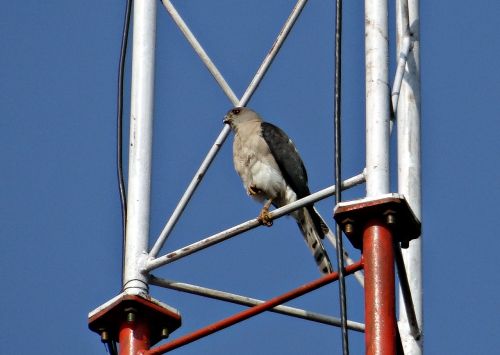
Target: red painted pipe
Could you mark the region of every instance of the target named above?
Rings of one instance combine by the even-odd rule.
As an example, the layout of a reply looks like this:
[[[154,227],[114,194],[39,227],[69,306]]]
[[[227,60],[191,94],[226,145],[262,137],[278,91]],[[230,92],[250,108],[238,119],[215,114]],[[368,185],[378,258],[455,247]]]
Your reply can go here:
[[[146,355],[155,355],[164,353],[182,346],[221,330],[247,319],[263,312],[278,305],[285,303],[290,300],[296,298],[336,280],[340,277],[338,273],[331,273],[282,295],[269,300],[261,304],[252,307],[246,310],[181,337],[158,347],[139,353]],[[363,268],[363,262],[360,261],[345,268],[345,275],[351,274]]]
[[[128,319],[124,320],[120,326],[119,335],[120,355],[136,355],[140,352],[150,348],[150,330],[147,321],[133,313],[127,315]]]
[[[396,355],[396,328],[395,305],[395,277],[394,266],[393,237],[391,232],[383,222],[379,220],[371,220],[367,224],[363,232],[363,254],[365,278],[365,333],[366,355]]]

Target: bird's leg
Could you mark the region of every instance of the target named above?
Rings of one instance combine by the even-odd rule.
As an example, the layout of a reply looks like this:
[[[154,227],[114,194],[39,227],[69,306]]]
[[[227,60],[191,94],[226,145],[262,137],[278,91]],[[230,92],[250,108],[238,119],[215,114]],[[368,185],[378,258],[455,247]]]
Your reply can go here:
[[[272,205],[273,198],[270,198],[264,205],[258,217],[258,220],[263,224],[269,227],[273,225],[273,223],[269,216],[269,210],[271,203]],[[262,190],[261,190],[254,185],[248,185],[247,190],[248,195],[251,196],[262,194]]]
[[[272,205],[273,198],[270,198],[264,205],[258,217],[258,220],[263,224],[269,227],[273,225],[273,221],[271,219],[269,215],[269,210],[271,203]]]
[[[249,185],[247,189],[247,193],[249,196],[253,196],[258,194],[262,191],[259,189],[254,185]]]

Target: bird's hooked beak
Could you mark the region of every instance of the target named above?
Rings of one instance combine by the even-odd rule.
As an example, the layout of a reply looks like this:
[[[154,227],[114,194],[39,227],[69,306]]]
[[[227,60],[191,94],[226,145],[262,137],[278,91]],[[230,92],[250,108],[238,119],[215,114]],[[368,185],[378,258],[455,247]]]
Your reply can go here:
[[[223,123],[228,124],[233,128],[234,128],[233,125],[234,119],[239,115],[243,108],[241,107],[236,107],[234,108],[227,112],[228,113],[224,116]]]
[[[224,124],[231,124],[232,120],[232,117],[231,113],[229,113],[225,115],[223,121]]]

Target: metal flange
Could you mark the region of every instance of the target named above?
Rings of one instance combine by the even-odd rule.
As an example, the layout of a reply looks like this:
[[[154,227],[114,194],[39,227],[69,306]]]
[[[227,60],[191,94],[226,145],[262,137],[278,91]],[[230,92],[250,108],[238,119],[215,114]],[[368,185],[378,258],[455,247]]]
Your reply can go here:
[[[369,220],[376,219],[384,221],[391,230],[395,241],[400,243],[402,248],[407,248],[409,245],[409,241],[419,237],[421,233],[421,223],[416,217],[403,195],[391,193],[374,198],[369,198],[339,203],[334,210],[334,218],[355,248],[362,250],[362,235],[364,227]]]
[[[118,341],[120,326],[124,321],[133,322],[138,316],[147,321],[150,332],[150,345],[153,345],[165,338],[174,331],[181,326],[181,315],[177,310],[154,299],[146,295],[135,295],[122,293],[100,307],[89,313],[88,323],[89,329],[99,334],[103,342],[110,340]]]

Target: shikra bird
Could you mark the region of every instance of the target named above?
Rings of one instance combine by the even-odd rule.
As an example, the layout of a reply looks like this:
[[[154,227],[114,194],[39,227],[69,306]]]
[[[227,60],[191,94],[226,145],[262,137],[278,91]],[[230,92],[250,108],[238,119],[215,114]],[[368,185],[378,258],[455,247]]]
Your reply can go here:
[[[249,196],[264,204],[258,219],[264,224],[271,226],[272,222],[268,216],[270,204],[280,208],[310,194],[307,175],[303,162],[295,146],[285,132],[273,124],[266,122],[254,111],[245,107],[236,107],[227,112],[223,122],[229,124],[234,133],[233,154],[233,160],[235,168],[240,177]],[[329,230],[327,226],[313,206],[309,205],[291,213],[298,225],[307,244],[310,249],[319,268],[322,273],[329,273],[333,271],[330,261],[321,240]]]

